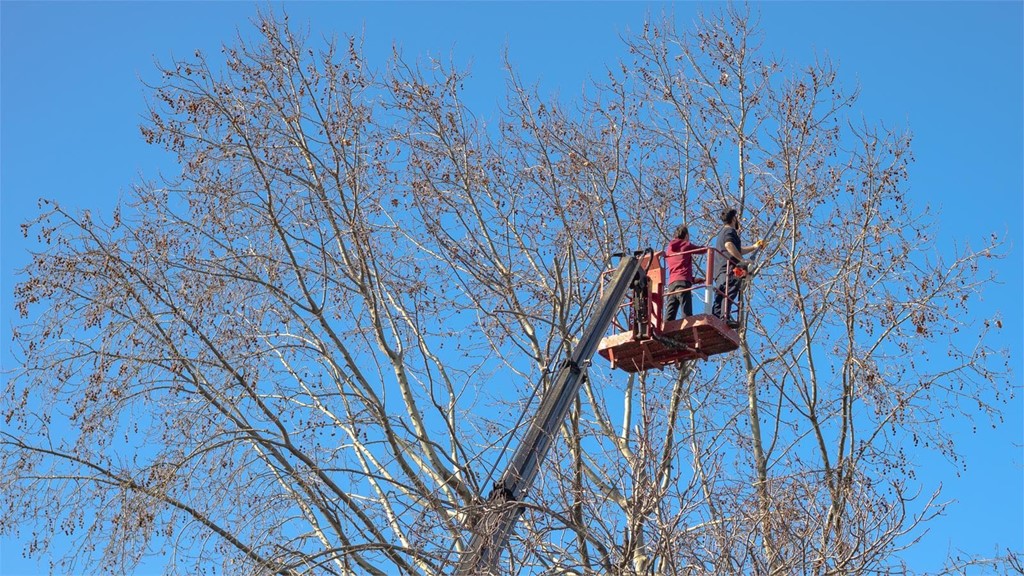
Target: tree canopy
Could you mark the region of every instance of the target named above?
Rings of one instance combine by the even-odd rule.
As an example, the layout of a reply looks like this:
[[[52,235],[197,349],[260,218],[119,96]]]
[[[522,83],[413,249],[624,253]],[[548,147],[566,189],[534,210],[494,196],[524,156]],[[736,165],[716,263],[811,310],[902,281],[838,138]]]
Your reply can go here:
[[[744,238],[766,240],[750,290],[740,351],[650,374],[624,375],[595,361],[572,413],[563,427],[499,571],[508,574],[765,574],[888,573],[904,569],[900,555],[944,508],[935,487],[914,477],[914,453],[923,448],[959,458],[943,419],[997,415],[1012,393],[1004,357],[977,330],[962,320],[971,297],[995,279],[987,263],[999,255],[1001,240],[951,253],[933,251],[933,218],[907,195],[912,135],[858,118],[857,98],[828,59],[797,67],[763,52],[755,16],[728,6],[679,31],[670,19],[654,20],[624,40],[623,60],[576,99],[547,98],[507,66],[507,95],[494,119],[475,114],[462,99],[468,72],[437,59],[367,61],[355,35],[333,43],[312,42],[283,16],[261,14],[256,37],[164,65],[141,135],[176,155],[182,173],[164,181],[141,184],[109,215],[48,203],[24,231],[44,243],[16,288],[21,365],[0,402],[6,425],[0,436],[1,533],[31,532],[28,553],[45,557],[68,539],[54,570],[128,572],[155,549],[168,552],[167,572],[395,574],[451,574],[527,414],[581,330],[613,253],[665,244],[677,224],[714,221],[721,208],[732,205],[744,216]]]

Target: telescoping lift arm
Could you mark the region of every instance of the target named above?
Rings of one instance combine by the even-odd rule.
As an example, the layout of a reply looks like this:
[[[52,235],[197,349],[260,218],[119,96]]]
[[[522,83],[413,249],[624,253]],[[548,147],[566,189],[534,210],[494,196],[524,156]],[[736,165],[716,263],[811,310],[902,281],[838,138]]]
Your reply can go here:
[[[521,501],[531,486],[557,432],[577,395],[584,377],[585,364],[593,357],[603,335],[612,321],[626,293],[634,283],[647,280],[640,272],[640,258],[645,252],[639,252],[631,255],[623,255],[590,321],[569,358],[559,370],[549,392],[544,397],[537,413],[531,421],[526,435],[516,451],[510,463],[490,494],[487,505],[475,525],[471,527],[473,534],[455,572],[459,576],[476,576],[496,573],[497,565],[523,508],[515,503]]]

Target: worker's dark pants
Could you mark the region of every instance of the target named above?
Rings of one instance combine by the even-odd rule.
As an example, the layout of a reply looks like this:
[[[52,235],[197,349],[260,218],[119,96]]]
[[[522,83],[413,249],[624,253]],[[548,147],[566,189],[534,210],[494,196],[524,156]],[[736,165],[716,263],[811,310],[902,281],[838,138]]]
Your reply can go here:
[[[714,301],[712,311],[713,315],[725,319],[729,319],[731,311],[732,305],[738,301],[743,287],[743,279],[737,278],[730,274],[725,282],[718,287]],[[722,312],[722,302],[728,297],[723,316]]]
[[[665,303],[665,321],[675,320],[677,312],[681,302],[683,310],[683,317],[687,317],[692,315],[692,292],[688,290],[681,293],[668,296]],[[690,281],[677,281],[670,284],[665,292],[668,293],[679,290],[688,289],[693,285]]]

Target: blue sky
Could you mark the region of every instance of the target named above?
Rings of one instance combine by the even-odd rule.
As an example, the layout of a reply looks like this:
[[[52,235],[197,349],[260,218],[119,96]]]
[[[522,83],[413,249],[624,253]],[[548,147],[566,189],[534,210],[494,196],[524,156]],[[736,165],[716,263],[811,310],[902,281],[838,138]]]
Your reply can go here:
[[[939,224],[939,251],[997,234],[1006,236],[1009,255],[1002,263],[1000,281],[972,311],[987,318],[1000,311],[1007,326],[997,344],[1009,348],[1017,386],[1022,375],[1022,316],[1024,184],[1024,2],[929,3],[777,2],[756,4],[766,36],[765,48],[798,64],[826,52],[836,61],[845,83],[862,87],[857,110],[867,121],[909,127],[915,135],[910,197],[917,206],[930,205]],[[231,42],[238,29],[247,34],[255,3],[26,3],[0,2],[2,57],[0,64],[0,275],[0,340],[9,344],[15,270],[25,264],[29,247],[17,226],[35,213],[40,196],[103,213],[135,182],[176,171],[169,157],[143,142],[137,127],[145,111],[145,80],[156,81],[155,62],[202,51],[217,54],[222,42]],[[596,3],[305,3],[284,5],[294,22],[309,22],[313,36],[363,32],[369,59],[382,63],[394,41],[411,57],[428,52],[471,64],[470,96],[484,115],[503,94],[501,54],[505,46],[523,78],[566,97],[577,95],[588,77],[598,77],[624,53],[619,38],[627,29],[638,29],[647,13],[673,12],[682,29],[693,19],[700,4]],[[1019,394],[998,430],[983,426],[956,439],[967,458],[966,472],[922,455],[918,476],[944,486],[944,497],[959,501],[947,517],[934,525],[919,552],[909,557],[919,569],[936,568],[935,559],[952,547],[990,554],[996,545],[1024,551],[1024,424]],[[23,563],[17,541],[4,540],[0,549],[0,575],[36,573],[36,565]],[[0,355],[5,379],[12,362],[7,344]]]

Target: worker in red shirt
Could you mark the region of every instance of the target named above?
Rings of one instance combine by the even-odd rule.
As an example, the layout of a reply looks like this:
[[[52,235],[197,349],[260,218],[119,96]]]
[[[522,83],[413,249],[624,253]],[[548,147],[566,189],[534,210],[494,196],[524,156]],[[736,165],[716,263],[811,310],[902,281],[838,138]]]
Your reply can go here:
[[[690,289],[693,283],[692,262],[693,253],[703,250],[703,246],[694,245],[690,242],[688,227],[684,225],[678,228],[674,238],[665,249],[665,259],[668,272],[667,287],[665,294],[669,294],[666,299],[664,309],[665,313],[664,320],[670,321],[675,319],[680,303],[682,303],[683,317],[692,316],[692,293]]]

